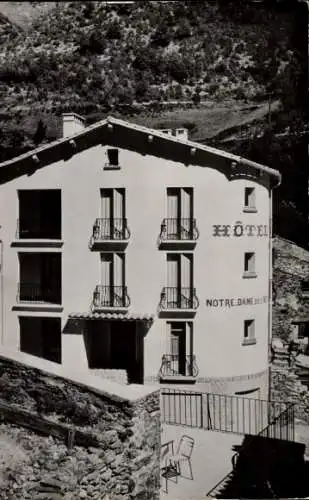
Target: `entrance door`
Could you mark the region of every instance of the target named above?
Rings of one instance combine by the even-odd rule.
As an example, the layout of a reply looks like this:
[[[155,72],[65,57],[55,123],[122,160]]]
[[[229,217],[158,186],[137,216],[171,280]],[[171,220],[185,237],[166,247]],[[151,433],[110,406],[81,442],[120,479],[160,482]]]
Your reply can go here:
[[[143,350],[141,344],[143,342],[143,338],[139,334],[136,323],[135,321],[116,321],[111,323],[111,362],[113,368],[123,369],[127,371],[128,379],[128,383],[143,383],[142,377],[143,371]]]
[[[108,321],[96,320],[91,320],[87,321],[86,325],[85,334],[85,344],[87,355],[89,368],[93,368],[100,369],[110,368],[110,324]]]
[[[170,335],[171,343],[171,361],[172,369],[175,373],[173,374],[186,375],[186,324],[179,322],[172,322],[171,325]]]

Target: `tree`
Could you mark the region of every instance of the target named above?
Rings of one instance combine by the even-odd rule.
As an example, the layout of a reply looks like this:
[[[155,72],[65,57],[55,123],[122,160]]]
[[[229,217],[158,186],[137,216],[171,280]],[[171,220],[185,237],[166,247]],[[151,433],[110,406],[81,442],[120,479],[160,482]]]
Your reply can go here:
[[[137,100],[142,100],[146,98],[148,89],[148,86],[144,80],[143,79],[139,81],[138,80],[135,90],[135,95]]]
[[[201,99],[200,94],[197,92],[196,91],[192,98],[193,101],[195,105],[198,105],[200,103]]]
[[[40,118],[35,133],[32,139],[35,145],[42,143],[46,136],[46,133],[47,127],[43,122]]]
[[[120,39],[122,35],[121,30],[121,28],[118,22],[117,21],[113,21],[115,22],[112,22],[107,30],[106,34],[106,38],[110,39],[111,40]]]
[[[171,29],[164,23],[160,24],[154,33],[151,38],[151,42],[152,44],[163,48],[169,45],[169,44],[172,39],[172,36]]]

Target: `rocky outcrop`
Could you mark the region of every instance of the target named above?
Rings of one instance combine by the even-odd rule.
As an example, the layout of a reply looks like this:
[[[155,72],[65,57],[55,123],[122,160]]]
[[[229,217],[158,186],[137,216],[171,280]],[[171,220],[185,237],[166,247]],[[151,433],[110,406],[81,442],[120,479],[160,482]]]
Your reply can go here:
[[[287,349],[284,345],[283,347],[274,349],[274,356],[271,368],[271,399],[274,401],[278,401],[293,402],[295,405],[295,417],[309,424],[309,393],[307,387],[303,385],[296,372],[295,359],[293,354],[290,356]]]
[[[291,337],[292,331],[291,321],[297,316],[309,316],[309,299],[303,296],[302,291],[302,280],[309,281],[309,252],[299,247],[295,244],[283,238],[275,237],[273,241],[273,337],[277,337],[287,341]]]
[[[26,410],[55,422],[64,422],[74,430],[81,430],[89,432],[97,438],[97,446],[75,446],[73,440],[72,446],[51,437],[39,435],[35,432],[3,422],[0,426],[0,443],[9,441],[16,448],[13,455],[20,458],[16,461],[4,459],[0,464],[0,498],[5,500],[50,499],[56,500],[63,498],[70,500],[76,499],[145,500],[158,498],[159,480],[160,422],[159,392],[149,392],[139,397],[133,397],[128,386],[128,399],[122,398],[115,394],[100,393],[89,386],[82,386],[70,380],[56,376],[6,358],[0,357],[0,402],[10,403],[12,407],[20,408]],[[102,379],[102,389],[105,383]]]

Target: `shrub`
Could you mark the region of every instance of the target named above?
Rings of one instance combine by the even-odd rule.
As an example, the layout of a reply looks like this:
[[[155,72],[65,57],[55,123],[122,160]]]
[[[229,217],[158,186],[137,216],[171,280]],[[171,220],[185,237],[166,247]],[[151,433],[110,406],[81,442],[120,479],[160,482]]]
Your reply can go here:
[[[118,22],[117,21],[113,21],[115,22],[111,23],[105,34],[106,38],[112,40],[121,39],[122,35],[121,30],[121,28]]]

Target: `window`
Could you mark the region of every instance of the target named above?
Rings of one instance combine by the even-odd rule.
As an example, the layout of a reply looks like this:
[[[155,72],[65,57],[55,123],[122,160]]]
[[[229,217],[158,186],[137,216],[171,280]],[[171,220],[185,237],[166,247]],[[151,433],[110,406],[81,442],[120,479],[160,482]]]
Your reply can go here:
[[[245,320],[244,323],[244,328],[243,345],[251,345],[256,343],[255,334],[255,321],[252,319],[248,320]]]
[[[179,188],[167,188],[167,218],[165,222],[166,230],[165,238],[169,240],[180,240],[193,239],[193,188]]]
[[[107,151],[107,156],[108,160],[106,166],[105,164],[105,168],[117,169],[120,168],[119,161],[119,150],[116,148],[108,148]]]
[[[18,190],[19,208],[19,216],[17,236],[18,239],[46,239],[61,240],[61,189],[47,190]]]
[[[99,230],[101,239],[116,240],[126,239],[125,200],[125,189],[119,188],[109,189],[101,189],[101,218],[98,223],[98,231]]]
[[[61,304],[61,253],[57,252],[51,253],[28,253],[19,253],[19,274],[20,278],[19,289],[19,302],[29,302],[40,303]]]
[[[245,187],[244,200],[244,211],[250,212],[254,212],[256,211],[255,192],[255,188],[251,187]]]
[[[105,252],[101,254],[101,284],[97,286],[94,293],[93,302],[94,307],[98,308],[111,307],[128,307],[128,298],[125,283],[125,253],[105,253]]]
[[[125,282],[125,253],[101,253],[101,284],[105,286],[112,287],[123,287]]]
[[[170,218],[193,218],[193,188],[185,188],[174,187],[172,188],[167,188],[167,216]]]
[[[244,273],[243,277],[246,278],[253,278],[257,276],[255,270],[255,253],[251,252],[246,252],[244,256]]]
[[[176,287],[191,287],[193,279],[193,253],[174,254],[176,253],[168,253],[166,257],[167,259],[167,286]]]
[[[195,310],[198,306],[198,302],[193,285],[193,254],[167,254],[166,281],[166,285],[161,292],[160,307],[161,310],[171,309],[188,310]]]

